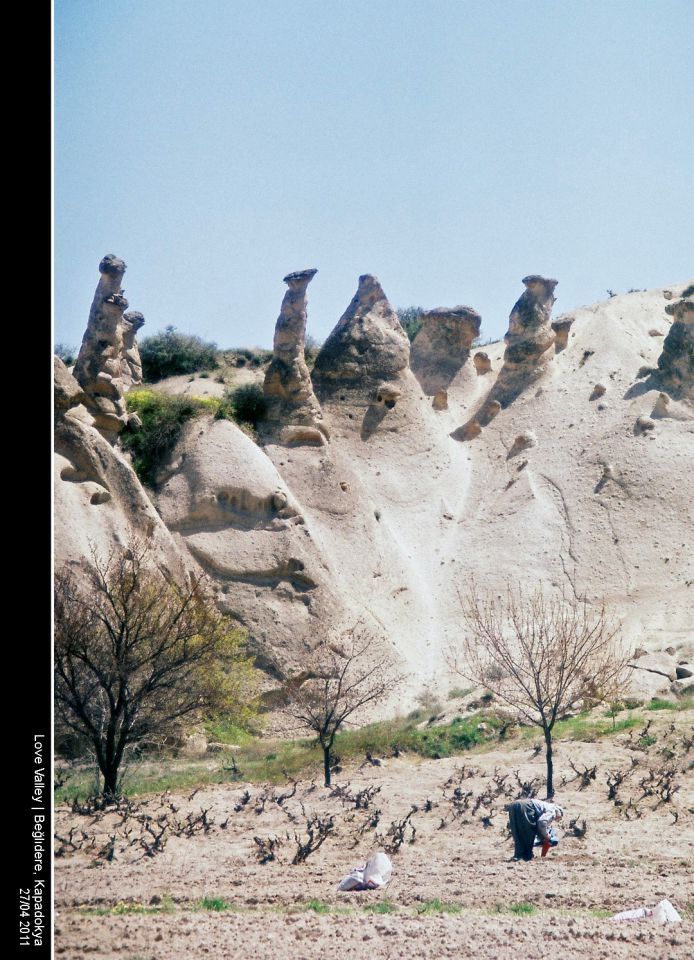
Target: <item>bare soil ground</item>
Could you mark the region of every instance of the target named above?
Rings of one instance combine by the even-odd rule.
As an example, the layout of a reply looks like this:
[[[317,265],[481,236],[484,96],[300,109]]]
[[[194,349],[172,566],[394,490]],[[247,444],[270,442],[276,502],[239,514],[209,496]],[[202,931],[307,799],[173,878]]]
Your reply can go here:
[[[79,814],[64,806],[57,811],[55,955],[77,960],[92,955],[138,960],[171,960],[184,957],[227,958],[423,958],[466,956],[504,958],[691,958],[694,935],[694,710],[654,717],[645,737],[641,727],[594,743],[563,741],[557,744],[557,799],[567,812],[558,830],[560,842],[547,858],[513,864],[503,805],[519,796],[519,784],[543,777],[544,763],[524,742],[455,758],[424,760],[403,756],[344,770],[335,780],[353,799],[306,781],[293,788],[229,783],[182,795],[167,794],[140,798],[119,812]],[[378,849],[387,849],[389,826],[410,814],[401,847],[391,854],[394,878],[384,891],[337,893],[340,878]],[[684,918],[680,925],[656,926],[652,921],[613,922],[606,914],[656,902],[668,897]],[[306,820],[314,814],[334,818],[334,830],[304,864],[290,864],[298,848],[293,835],[306,838]],[[253,837],[282,839],[276,860],[260,864]],[[625,775],[613,799],[608,799],[610,771]],[[376,792],[357,806],[355,796],[369,786]],[[162,830],[163,851],[147,855]],[[576,777],[569,761],[587,776]]]

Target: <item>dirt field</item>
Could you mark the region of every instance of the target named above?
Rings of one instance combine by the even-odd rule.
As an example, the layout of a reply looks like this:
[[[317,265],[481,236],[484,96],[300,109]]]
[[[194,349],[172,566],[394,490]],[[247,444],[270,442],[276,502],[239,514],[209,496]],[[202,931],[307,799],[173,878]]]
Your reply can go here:
[[[561,741],[557,746],[557,798],[567,812],[558,831],[560,842],[544,861],[509,863],[512,849],[506,835],[504,805],[519,795],[519,784],[543,776],[543,757],[532,758],[528,744],[437,761],[400,757],[343,771],[335,781],[353,797],[366,787],[378,788],[365,807],[304,781],[290,798],[291,785],[269,788],[235,783],[206,788],[194,794],[147,796],[127,812],[78,816],[64,807],[57,812],[56,907],[55,955],[75,960],[92,955],[133,960],[170,960],[187,957],[224,958],[378,958],[471,956],[489,958],[691,958],[694,935],[694,729],[694,710],[675,714],[656,714],[645,739],[640,728],[594,743]],[[387,829],[412,811],[400,850],[391,854],[394,878],[385,890],[338,894],[336,885],[350,869],[387,843]],[[683,917],[682,924],[659,927],[649,921],[616,923],[609,914],[670,899]],[[334,830],[304,864],[290,864],[297,850],[294,833],[306,837],[306,820],[315,813],[334,817]],[[260,864],[253,837],[282,839],[277,860]],[[608,800],[608,772],[625,773],[614,800]],[[164,851],[148,857],[141,839],[151,847],[163,827]],[[576,818],[579,832],[586,820],[585,837],[578,838],[569,823]],[[585,785],[573,772],[586,769]]]

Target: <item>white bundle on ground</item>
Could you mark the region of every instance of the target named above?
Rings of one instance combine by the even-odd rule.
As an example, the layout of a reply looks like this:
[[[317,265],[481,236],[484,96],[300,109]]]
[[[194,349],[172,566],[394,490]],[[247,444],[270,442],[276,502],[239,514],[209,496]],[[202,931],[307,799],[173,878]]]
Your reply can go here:
[[[681,917],[669,900],[665,899],[657,904],[654,908],[643,907],[618,913],[611,918],[613,920],[632,920],[651,919],[660,924],[681,922]]]
[[[353,869],[340,883],[338,887],[338,891],[353,891],[373,889],[386,885],[392,877],[392,863],[386,854],[378,852],[365,863]]]

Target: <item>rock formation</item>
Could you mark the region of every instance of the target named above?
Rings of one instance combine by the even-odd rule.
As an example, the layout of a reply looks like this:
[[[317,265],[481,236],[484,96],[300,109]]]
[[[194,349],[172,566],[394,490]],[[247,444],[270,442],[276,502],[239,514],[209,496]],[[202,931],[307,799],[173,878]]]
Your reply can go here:
[[[472,344],[475,338],[479,336],[481,317],[472,307],[457,306],[452,308],[435,308],[422,314],[422,326],[412,344],[410,358],[410,367],[426,394],[433,395],[438,391],[446,389],[469,357]]]
[[[666,312],[675,318],[663,344],[663,348],[658,360],[659,380],[668,392],[677,399],[682,398],[694,400],[694,296],[689,296],[667,304],[665,308]]]
[[[330,396],[338,391],[355,387],[361,390],[373,390],[379,385],[395,382],[408,367],[410,351],[409,340],[377,279],[370,275],[361,275],[356,295],[319,352],[312,376],[319,398]]]
[[[184,563],[207,572],[220,610],[239,616],[271,686],[280,670],[295,670],[317,635],[363,622],[388,641],[409,680],[400,707],[406,711],[426,684],[444,696],[451,684],[444,653],[460,634],[460,586],[474,578],[488,590],[503,593],[509,583],[585,593],[592,604],[604,598],[623,625],[624,641],[650,655],[672,645],[676,679],[640,667],[630,672],[657,695],[678,696],[689,689],[694,651],[677,648],[691,638],[694,604],[691,532],[694,527],[694,499],[685,495],[691,474],[692,404],[650,372],[651,382],[634,384],[634,372],[646,362],[653,372],[664,341],[648,337],[648,330],[664,323],[662,290],[621,297],[574,311],[568,351],[554,358],[560,331],[550,325],[551,282],[528,279],[505,342],[485,345],[486,363],[467,364],[446,388],[448,413],[423,392],[408,364],[409,344],[377,281],[367,277],[323,350],[312,382],[332,438],[325,446],[321,429],[295,415],[301,404],[286,403],[270,442],[260,447],[232,423],[204,412],[187,423],[163,470],[157,492],[143,490],[125,457],[96,430],[84,404],[85,391],[59,362],[56,366],[56,543],[60,561],[88,564],[91,541],[104,553],[133,529],[156,540],[166,564]],[[465,411],[467,437],[483,436],[469,444],[452,443],[448,431],[456,411]],[[634,436],[636,420],[649,414],[657,426]],[[536,380],[546,365],[553,364],[557,375]],[[588,401],[597,385],[607,386],[607,394]],[[121,360],[128,355],[123,319]],[[191,385],[170,383],[175,392]]]
[[[140,312],[132,311],[123,314],[122,327],[122,341],[121,378],[126,389],[140,385],[143,380],[143,374],[142,363],[136,338],[138,330],[146,323],[144,317]]]
[[[54,434],[55,554],[56,566],[66,563],[80,571],[90,565],[93,548],[103,558],[107,557],[115,544],[126,545],[134,535],[149,540],[152,547],[152,559],[162,570],[182,582],[186,575],[187,565],[129,463],[96,427],[91,412],[87,410],[88,397],[60,359],[54,359],[54,395],[55,427]]]
[[[477,427],[484,427],[502,409],[508,406],[529,385],[536,381],[542,374],[553,355],[552,349],[558,334],[551,326],[551,310],[555,301],[554,290],[558,281],[531,274],[522,279],[526,289],[514,306],[509,317],[509,327],[505,339],[506,346],[503,365],[489,394],[473,418],[452,434],[455,439],[468,440],[479,434]]]
[[[492,368],[490,359],[487,353],[482,351],[479,351],[474,354],[473,361],[477,375],[481,376],[491,372]]]
[[[556,333],[551,326],[551,310],[555,301],[554,290],[558,281],[534,275],[522,279],[526,289],[512,309],[509,320],[509,328],[504,340],[507,345],[504,355],[504,364],[497,380],[498,401],[505,407],[525,387],[540,375],[545,365],[551,358],[551,349],[555,341]]]
[[[273,359],[267,371],[264,383],[264,391],[268,404],[267,424],[271,431],[278,432],[282,441],[300,444],[304,442],[321,444],[328,434],[319,404],[315,396],[305,356],[305,336],[307,316],[306,303],[306,289],[318,270],[310,269],[287,274],[283,281],[288,285],[275,328],[273,351]],[[289,429],[298,427],[310,429],[306,430]]]
[[[559,353],[567,347],[570,330],[574,321],[574,317],[561,317],[552,322],[551,327],[555,334],[555,352]]]
[[[135,338],[136,333],[145,321],[140,313],[124,315],[128,302],[123,294],[121,282],[127,265],[119,258],[109,253],[99,264],[100,278],[90,310],[87,327],[73,372],[85,395],[85,405],[93,416],[96,426],[112,443],[129,421],[123,394],[135,383],[142,382],[142,368]]]

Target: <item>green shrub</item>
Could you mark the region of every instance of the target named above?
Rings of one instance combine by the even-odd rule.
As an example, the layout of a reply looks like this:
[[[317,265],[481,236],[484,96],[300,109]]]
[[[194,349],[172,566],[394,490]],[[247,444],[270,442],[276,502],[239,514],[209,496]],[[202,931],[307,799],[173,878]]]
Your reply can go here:
[[[267,411],[267,404],[264,394],[262,385],[258,383],[249,383],[238,387],[233,390],[227,390],[216,414],[217,418],[224,419],[232,419],[241,424],[247,424],[254,428],[264,419]]]
[[[401,325],[407,334],[410,341],[413,341],[420,330],[422,326],[422,316],[424,312],[423,308],[415,305],[404,308],[398,308],[396,312]]]
[[[305,343],[304,347],[305,351],[305,359],[308,367],[311,368],[314,366],[322,345],[322,343],[310,334],[307,334],[305,338]]]
[[[527,915],[531,915],[536,912],[536,908],[533,904],[526,902],[511,903],[508,908],[510,912],[518,916]]]
[[[230,908],[231,904],[222,898],[217,897],[213,898],[209,897],[204,897],[198,901],[196,905],[198,910],[205,910],[217,912],[222,912],[227,910]]]
[[[162,463],[171,451],[179,438],[184,424],[192,418],[209,409],[210,405],[194,398],[182,396],[169,396],[149,390],[139,390],[128,393],[126,398],[129,411],[137,413],[142,423],[142,429],[124,431],[121,437],[123,447],[130,452],[134,468],[141,481],[149,486],[154,485],[157,473]]]
[[[169,376],[191,373],[217,365],[217,343],[203,341],[199,336],[177,333],[175,326],[167,326],[164,333],[154,335],[141,339],[139,347],[145,381],[154,382]]]
[[[79,352],[77,347],[71,346],[61,342],[56,344],[54,348],[54,354],[65,363],[65,365],[69,367],[74,365],[76,361]]]

